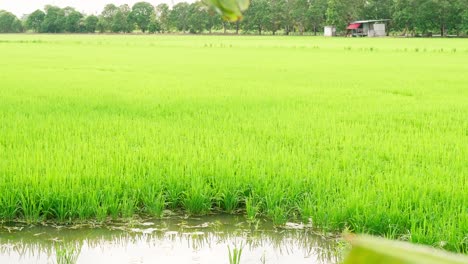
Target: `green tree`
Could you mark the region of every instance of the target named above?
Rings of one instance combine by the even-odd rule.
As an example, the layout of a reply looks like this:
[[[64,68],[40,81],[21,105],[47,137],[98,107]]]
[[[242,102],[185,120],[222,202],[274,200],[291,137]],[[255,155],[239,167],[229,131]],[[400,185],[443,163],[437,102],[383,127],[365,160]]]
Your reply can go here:
[[[284,6],[286,5],[286,1],[284,0],[267,0],[269,5],[269,9],[268,22],[266,28],[266,30],[272,31],[273,35],[276,35],[276,32],[282,28],[284,23],[285,17],[283,13]]]
[[[258,32],[261,35],[263,31],[267,28],[270,20],[270,7],[267,0],[252,0],[249,7],[246,11],[244,15],[244,20],[242,21],[242,25],[243,29],[247,31],[254,30]]]
[[[37,10],[35,11],[29,15],[27,17],[25,24],[28,29],[32,29],[35,32],[40,32],[41,30],[41,26],[43,22],[45,17],[45,13],[41,10]]]
[[[84,27],[86,32],[91,33],[95,33],[96,30],[98,26],[99,19],[97,16],[93,15],[90,15],[86,17],[84,21]]]
[[[154,18],[155,19],[151,19],[151,21],[148,27],[148,32],[151,33],[161,32],[161,26],[159,22],[160,21],[158,21]]]
[[[294,27],[293,11],[294,9],[295,0],[285,0],[283,5],[281,6],[283,7],[281,11],[283,14],[282,19],[284,31],[285,35],[289,35],[290,32],[293,31]]]
[[[45,14],[44,20],[41,26],[43,32],[52,33],[59,33],[64,31],[65,29],[65,14],[64,10],[60,8],[55,6],[47,5],[46,7],[45,5],[45,10],[46,16]]]
[[[392,14],[392,8],[394,1],[395,0],[367,0],[364,4],[363,8],[361,10],[360,15],[362,18],[369,19],[387,19],[391,18]]]
[[[123,32],[125,33],[129,33],[133,31],[134,29],[134,23],[130,15],[131,11],[130,7],[126,4],[125,4],[118,7],[118,10],[114,16],[111,25],[111,31],[115,33]]]
[[[112,4],[107,4],[101,13],[99,24],[100,31],[102,32],[109,31],[112,29],[112,25],[114,21],[114,19],[119,9],[116,5]]]
[[[315,36],[320,28],[323,27],[326,18],[325,14],[327,9],[327,0],[312,0],[310,3],[309,8],[307,13],[308,19],[309,22],[312,27]]]
[[[394,0],[393,9],[392,21],[392,25],[398,30],[402,31],[404,36],[405,35],[413,31],[414,31],[414,23],[415,19],[414,15],[416,12],[415,0]]]
[[[156,7],[156,19],[158,22],[160,26],[160,28],[163,33],[169,31],[170,27],[169,22],[169,18],[170,10],[168,5],[164,3],[157,5]]]
[[[169,16],[168,18],[170,27],[182,32],[186,32],[188,28],[188,23],[189,13],[190,7],[188,3],[184,2],[180,2],[174,6],[170,12]]]
[[[433,15],[436,19],[437,26],[442,37],[444,36],[450,31],[460,32],[458,26],[463,16],[464,7],[461,5],[462,1],[456,0],[432,0],[433,4]]]
[[[337,0],[328,0],[327,8],[326,13],[326,23],[327,25],[336,26],[340,21],[338,7]]]
[[[302,35],[306,29],[306,28],[309,24],[308,9],[309,11],[310,5],[310,4],[308,0],[293,0],[292,3],[291,18],[292,16],[293,23],[295,27],[300,33]]]
[[[147,2],[139,2],[135,4],[134,4],[132,8],[131,14],[131,18],[141,30],[143,33],[147,30],[155,11],[154,7],[149,3]]]
[[[80,32],[80,23],[83,16],[81,13],[72,8],[65,8],[64,10],[65,20],[65,24],[64,26],[66,31],[72,33]]]
[[[102,15],[98,16],[97,30],[101,33],[102,33],[106,32],[107,28],[107,23],[104,18],[103,18]]]
[[[462,10],[460,15],[461,17],[459,25],[460,31],[462,31],[464,35],[468,35],[468,1],[464,0],[460,0],[459,3],[460,7]]]
[[[191,4],[190,4],[189,8],[188,19],[188,28],[191,33],[201,33],[206,29],[209,22],[208,7],[202,3],[200,2],[195,2]]]
[[[2,10],[0,10],[0,33],[17,33],[22,32],[22,25],[20,20],[13,14],[9,12]]]

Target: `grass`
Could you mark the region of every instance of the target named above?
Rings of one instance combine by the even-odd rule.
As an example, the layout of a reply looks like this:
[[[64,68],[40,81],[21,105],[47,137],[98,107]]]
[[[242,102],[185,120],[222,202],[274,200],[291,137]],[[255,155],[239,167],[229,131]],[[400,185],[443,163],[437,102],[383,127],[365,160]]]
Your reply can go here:
[[[39,222],[47,220],[69,222],[126,217],[136,214],[149,214],[160,217],[165,209],[181,210],[193,214],[244,211],[250,221],[264,215],[279,224],[289,220],[312,220],[314,226],[329,230],[349,230],[359,233],[370,233],[438,247],[457,252],[468,253],[468,73],[468,48],[464,39],[355,39],[299,37],[140,36],[0,35],[0,219]]]

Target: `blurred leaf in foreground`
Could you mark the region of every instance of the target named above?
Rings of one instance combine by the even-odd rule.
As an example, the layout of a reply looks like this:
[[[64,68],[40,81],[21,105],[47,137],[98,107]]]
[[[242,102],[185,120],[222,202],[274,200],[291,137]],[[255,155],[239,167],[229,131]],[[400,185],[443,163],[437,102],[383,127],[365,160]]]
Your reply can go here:
[[[216,11],[222,15],[223,19],[230,21],[238,21],[242,19],[242,12],[246,10],[248,8],[250,1],[248,0],[204,0],[205,3],[213,7]]]
[[[388,240],[369,236],[362,235],[360,236],[349,236],[348,239],[352,244],[352,248],[345,260],[344,264],[362,264],[366,263],[383,264],[468,264],[468,256],[453,254],[425,246],[416,245],[406,242]]]

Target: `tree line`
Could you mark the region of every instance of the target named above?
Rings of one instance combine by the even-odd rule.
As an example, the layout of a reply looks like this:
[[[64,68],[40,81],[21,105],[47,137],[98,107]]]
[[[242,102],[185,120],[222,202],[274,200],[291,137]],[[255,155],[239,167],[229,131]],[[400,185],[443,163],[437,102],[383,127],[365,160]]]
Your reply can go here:
[[[174,32],[191,33],[205,33],[234,31],[237,35],[239,32],[261,34],[267,32],[271,34],[303,34],[307,32],[314,34],[322,32],[325,25],[335,25],[339,32],[345,32],[347,24],[358,19],[390,19],[388,26],[391,31],[403,35],[426,35],[439,34],[443,36],[448,35],[468,35],[468,0],[251,0],[250,6],[244,14],[243,19],[236,22],[230,22],[224,21],[214,8],[200,1],[192,3],[181,2],[171,7],[165,3],[154,6],[146,2],[139,2],[130,7],[126,4],[119,6],[108,4],[99,15],[89,15],[83,14],[71,7],[62,8],[50,5],[45,6],[43,10],[38,10],[19,19],[13,14],[7,11],[0,10],[0,33],[17,33],[31,31],[38,33],[104,33],[108,32],[117,33],[129,33],[138,30],[144,33],[170,33]]]

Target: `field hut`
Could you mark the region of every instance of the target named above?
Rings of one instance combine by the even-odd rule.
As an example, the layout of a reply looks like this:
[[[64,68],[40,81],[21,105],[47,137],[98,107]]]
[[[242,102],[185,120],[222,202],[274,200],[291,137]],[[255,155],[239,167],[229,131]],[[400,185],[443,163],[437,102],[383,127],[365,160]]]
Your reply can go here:
[[[387,36],[386,27],[386,22],[390,20],[388,19],[382,19],[378,20],[367,20],[355,21],[351,23],[347,26],[348,36],[361,37],[365,36],[370,37],[380,37]]]

